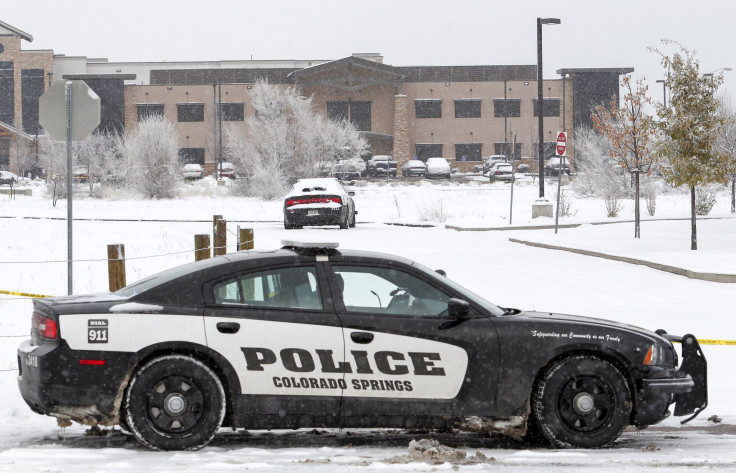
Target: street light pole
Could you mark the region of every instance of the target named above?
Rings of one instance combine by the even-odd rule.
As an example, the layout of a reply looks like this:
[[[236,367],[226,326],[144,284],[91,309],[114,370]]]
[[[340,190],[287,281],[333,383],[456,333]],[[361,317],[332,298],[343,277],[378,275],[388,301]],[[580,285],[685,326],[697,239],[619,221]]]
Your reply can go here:
[[[544,197],[544,139],[543,120],[544,116],[543,95],[543,82],[542,25],[547,24],[559,24],[562,22],[557,18],[537,18],[537,62],[538,102],[538,150],[539,198]]]

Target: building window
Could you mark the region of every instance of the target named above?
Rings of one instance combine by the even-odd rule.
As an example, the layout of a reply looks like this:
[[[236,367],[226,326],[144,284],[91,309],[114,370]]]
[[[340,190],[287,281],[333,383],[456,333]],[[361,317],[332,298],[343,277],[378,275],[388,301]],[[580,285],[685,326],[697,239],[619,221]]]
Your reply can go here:
[[[21,74],[22,106],[22,121],[23,129],[26,133],[35,134],[38,132],[39,122],[38,124],[39,114],[39,98],[44,92],[45,82],[44,69],[22,69]]]
[[[561,100],[558,98],[544,98],[544,117],[560,117],[560,106]],[[539,117],[538,99],[533,99],[534,113],[534,117]]]
[[[181,165],[190,164],[197,164],[204,165],[205,152],[204,148],[179,148],[178,153],[179,162]]]
[[[442,108],[441,110],[442,100],[427,99],[429,100],[415,100],[415,118],[441,118],[442,114]]]
[[[327,111],[328,119],[335,121],[339,121],[344,120],[348,121],[355,126],[358,131],[371,131],[371,101],[340,101],[338,102],[327,102]]]
[[[481,118],[481,99],[459,99],[455,101],[455,118]]]
[[[547,160],[552,157],[556,157],[556,142],[544,142],[544,159]],[[538,152],[538,142],[534,142],[534,156],[537,160],[539,155]]]
[[[137,104],[138,121],[141,121],[149,116],[164,117],[164,104]]]
[[[455,159],[458,161],[463,161],[463,157],[465,157],[464,161],[482,161],[482,143],[467,143],[463,144],[455,144]]]
[[[513,142],[501,143],[494,143],[494,154],[507,156],[515,160],[521,160],[521,155],[522,143],[517,142],[513,154],[512,152]]]
[[[435,157],[442,157],[442,152],[443,144],[437,144],[433,143],[429,144],[421,144],[417,143],[415,146],[416,153],[416,157],[421,160],[425,162],[428,158]]]
[[[2,61],[0,64],[0,121],[12,126],[14,126],[15,107],[14,76],[14,63],[9,61]]]
[[[204,103],[179,103],[177,106],[177,122],[204,122]]]
[[[220,105],[221,117],[223,121],[244,121],[244,103],[221,103]]]
[[[494,117],[520,117],[520,107],[521,99],[494,99]]]

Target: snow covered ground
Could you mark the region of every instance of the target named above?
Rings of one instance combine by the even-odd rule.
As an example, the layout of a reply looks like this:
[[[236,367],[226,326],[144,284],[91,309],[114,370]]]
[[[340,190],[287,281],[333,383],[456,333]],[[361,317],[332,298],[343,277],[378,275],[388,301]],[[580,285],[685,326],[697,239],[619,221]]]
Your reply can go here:
[[[350,231],[329,227],[285,231],[282,224],[281,203],[227,196],[227,189],[207,179],[182,187],[181,198],[167,201],[134,200],[121,191],[103,200],[76,199],[74,211],[74,293],[107,291],[106,244],[125,243],[128,282],[193,259],[193,234],[211,233],[213,215],[223,215],[228,222],[228,245],[235,245],[235,225],[254,228],[256,249],[277,248],[283,238],[339,241],[341,247],[399,253],[432,267],[446,269],[448,276],[502,306],[554,311],[602,317],[677,334],[694,333],[699,339],[736,340],[733,306],[736,285],[699,281],[639,266],[511,243],[508,238],[532,240],[646,259],[700,271],[736,273],[736,219],[731,219],[729,197],[724,191],[707,220],[698,221],[699,251],[691,252],[688,220],[644,221],[640,240],[633,240],[633,222],[588,226],[588,222],[609,221],[600,199],[573,198],[574,216],[560,219],[561,224],[584,223],[576,228],[562,228],[556,236],[553,230],[457,231],[444,227],[509,227],[510,185],[475,182],[456,184],[422,182],[409,184],[360,183],[355,186],[359,225]],[[54,419],[32,413],[18,394],[16,348],[30,330],[30,304],[29,299],[0,293],[0,471],[284,471],[480,471],[504,467],[520,471],[582,471],[688,469],[694,468],[736,471],[736,407],[733,403],[736,345],[705,345],[703,349],[709,364],[709,408],[686,427],[673,418],[644,432],[626,432],[613,448],[604,450],[554,450],[519,444],[502,439],[484,440],[471,436],[434,435],[444,445],[461,446],[467,459],[437,464],[406,454],[410,440],[430,437],[425,433],[378,431],[222,432],[213,444],[198,452],[164,453],[147,451],[116,430],[101,437],[87,437],[83,425],[60,430]],[[42,186],[34,186],[34,196],[0,197],[0,290],[53,295],[66,294],[66,202],[44,199]],[[513,226],[554,224],[554,219],[531,219],[531,206],[537,196],[537,183],[527,179],[514,187]],[[655,218],[689,218],[688,194],[673,192],[659,196]],[[632,202],[626,202],[618,220],[633,219]],[[430,228],[390,225],[385,223],[433,224]],[[547,195],[552,197],[556,182],[547,182]],[[723,420],[718,424],[707,419],[715,415]]]

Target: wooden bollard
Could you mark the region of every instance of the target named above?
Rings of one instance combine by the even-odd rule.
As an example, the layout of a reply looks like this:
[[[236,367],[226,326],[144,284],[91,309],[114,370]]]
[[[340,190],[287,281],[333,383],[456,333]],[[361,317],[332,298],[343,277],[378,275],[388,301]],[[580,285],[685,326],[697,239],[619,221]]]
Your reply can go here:
[[[110,292],[114,292],[126,286],[125,257],[124,244],[113,244],[111,245],[107,245],[108,263],[109,288]]]
[[[197,261],[205,259],[210,258],[210,236],[207,234],[200,234],[194,236],[195,252],[195,261]]]
[[[227,253],[226,242],[226,222],[221,215],[213,215],[213,256],[223,255]]]
[[[254,249],[254,230],[250,228],[242,228],[238,227],[238,251]]]

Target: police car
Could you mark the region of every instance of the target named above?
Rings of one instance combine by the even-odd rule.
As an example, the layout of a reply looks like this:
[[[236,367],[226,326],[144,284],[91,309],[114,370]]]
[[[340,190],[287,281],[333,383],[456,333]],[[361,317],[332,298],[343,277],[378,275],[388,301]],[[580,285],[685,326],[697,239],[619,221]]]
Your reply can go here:
[[[555,446],[591,448],[611,445],[629,424],[643,428],[666,418],[673,402],[675,415],[696,415],[707,406],[706,361],[695,337],[657,333],[605,320],[497,307],[443,275],[405,258],[379,253],[338,249],[336,244],[285,241],[282,249],[225,255],[170,269],[110,294],[34,299],[31,338],[19,346],[19,388],[32,411],[58,418],[60,424],[119,425],[148,447],[161,450],[197,449],[206,445],[221,427],[256,429],[323,427],[459,428],[501,432],[518,438],[535,431]],[[682,364],[674,347],[672,341],[681,342]]]

